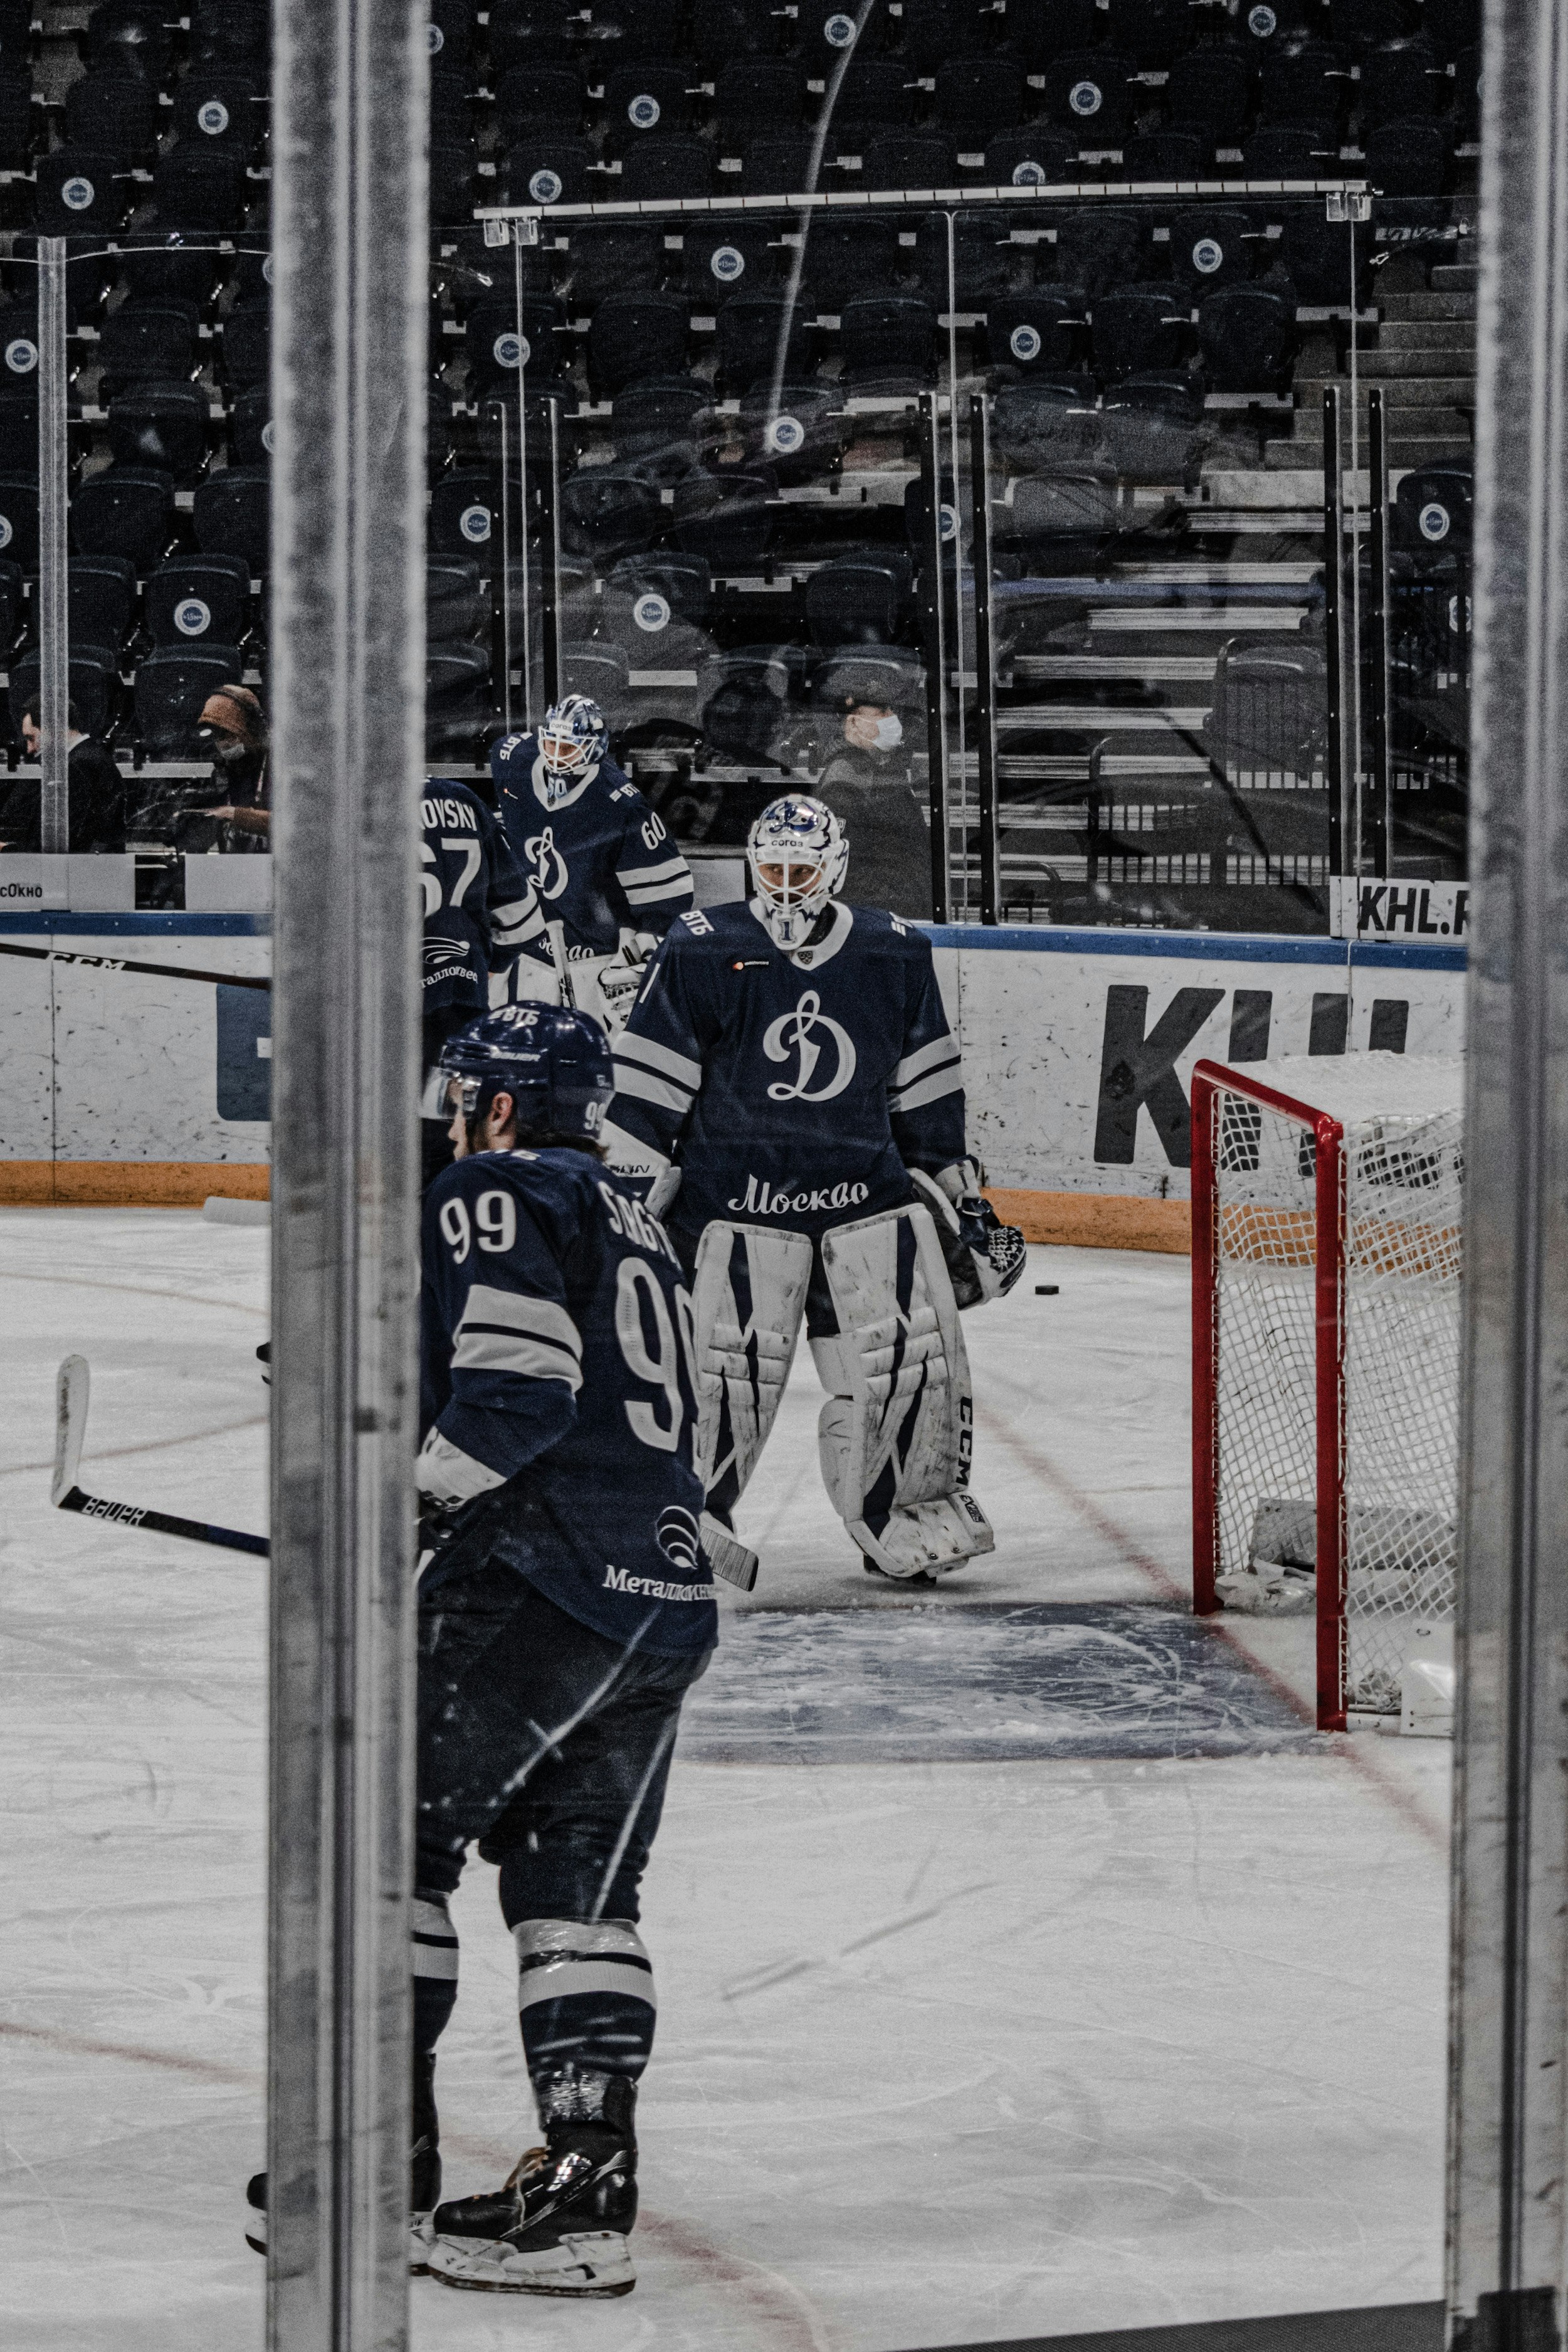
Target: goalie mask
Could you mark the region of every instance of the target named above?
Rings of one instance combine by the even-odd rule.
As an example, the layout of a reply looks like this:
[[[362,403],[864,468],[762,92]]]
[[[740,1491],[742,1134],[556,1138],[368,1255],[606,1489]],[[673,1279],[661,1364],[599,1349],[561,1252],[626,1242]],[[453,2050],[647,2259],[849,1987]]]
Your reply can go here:
[[[548,710],[538,730],[538,745],[546,777],[547,797],[563,796],[572,782],[580,779],[588,766],[601,755],[607,730],[603,716],[597,704],[585,696],[572,692]]]
[[[770,803],[755,821],[747,839],[747,859],[757,896],[756,910],[775,943],[786,952],[802,947],[821,913],[843,887],[850,852],[840,820],[822,802],[804,794],[785,796]]]

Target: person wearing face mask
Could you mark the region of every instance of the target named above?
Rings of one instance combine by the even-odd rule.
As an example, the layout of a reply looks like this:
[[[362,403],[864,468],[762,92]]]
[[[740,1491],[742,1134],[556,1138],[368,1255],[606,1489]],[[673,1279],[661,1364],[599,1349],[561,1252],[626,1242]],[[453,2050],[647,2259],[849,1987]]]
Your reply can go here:
[[[226,685],[207,698],[198,723],[197,740],[213,757],[216,783],[224,797],[219,805],[190,810],[181,824],[188,829],[192,819],[203,818],[218,826],[217,847],[230,853],[268,853],[270,846],[268,734],[259,698],[244,685]],[[176,846],[193,847],[197,845],[180,840]]]
[[[929,832],[926,814],[912,782],[909,731],[900,712],[887,706],[847,698],[834,714],[825,761],[814,791],[855,841],[856,896],[862,902],[913,920],[932,919]]]

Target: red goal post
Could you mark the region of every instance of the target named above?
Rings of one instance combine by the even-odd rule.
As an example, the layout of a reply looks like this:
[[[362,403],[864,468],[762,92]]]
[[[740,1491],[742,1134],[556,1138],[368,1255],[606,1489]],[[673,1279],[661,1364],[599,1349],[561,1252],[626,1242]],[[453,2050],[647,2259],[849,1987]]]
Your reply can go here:
[[[1462,1192],[1461,1066],[1457,1058],[1374,1055],[1300,1058],[1239,1068],[1201,1061],[1192,1077],[1194,1610],[1202,1616],[1225,1606],[1315,1608],[1318,1726],[1343,1731],[1351,1707],[1392,1710],[1411,1626],[1452,1617],[1457,1537],[1458,1297]]]

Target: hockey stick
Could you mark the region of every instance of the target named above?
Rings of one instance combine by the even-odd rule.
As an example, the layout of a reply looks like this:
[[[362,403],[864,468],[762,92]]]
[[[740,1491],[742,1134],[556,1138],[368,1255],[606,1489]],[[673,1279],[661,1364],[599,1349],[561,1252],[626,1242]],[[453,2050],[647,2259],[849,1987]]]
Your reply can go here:
[[[85,1493],[77,1484],[89,1400],[90,1370],[85,1358],[72,1354],[60,1364],[57,1382],[57,1436],[50,1500],[54,1507],[118,1524],[134,1527],[262,1557],[269,1557],[269,1542],[264,1538],[144,1507],[111,1501]]]
[[[32,948],[11,942],[0,942],[0,955],[39,961],[178,979],[193,982],[270,991],[272,984],[270,978],[218,972],[171,964],[48,949]]]

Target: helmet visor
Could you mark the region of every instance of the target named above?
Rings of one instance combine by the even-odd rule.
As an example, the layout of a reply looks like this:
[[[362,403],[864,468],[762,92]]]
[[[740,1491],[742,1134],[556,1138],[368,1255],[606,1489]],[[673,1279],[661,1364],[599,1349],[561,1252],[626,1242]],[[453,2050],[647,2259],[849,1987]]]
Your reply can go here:
[[[547,767],[557,772],[570,772],[581,765],[585,760],[587,748],[574,734],[542,732],[539,739],[541,755]]]
[[[765,854],[755,858],[754,872],[758,888],[776,907],[800,906],[824,884],[824,867],[820,858],[814,856],[809,859],[780,857]]]

